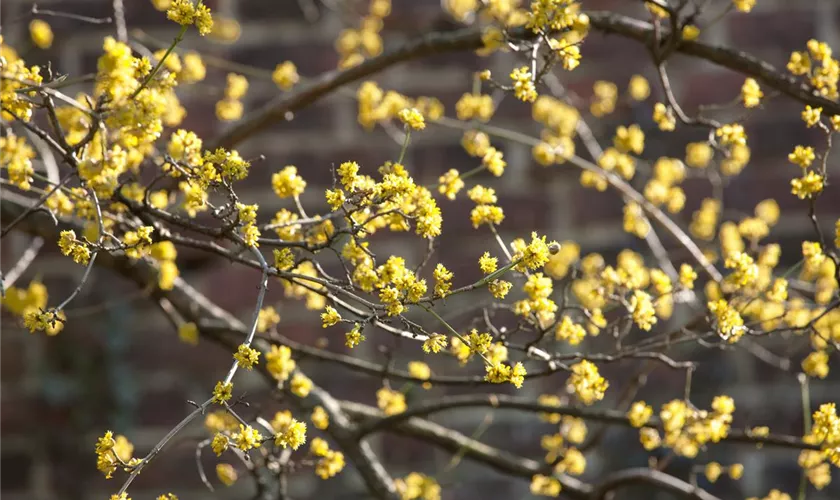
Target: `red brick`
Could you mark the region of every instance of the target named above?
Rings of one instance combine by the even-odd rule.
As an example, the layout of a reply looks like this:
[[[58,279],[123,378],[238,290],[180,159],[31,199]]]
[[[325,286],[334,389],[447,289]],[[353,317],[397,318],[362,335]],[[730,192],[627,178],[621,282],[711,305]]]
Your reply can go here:
[[[806,42],[816,34],[815,13],[807,9],[791,10],[785,10],[781,9],[767,12],[756,11],[748,15],[740,14],[730,16],[727,22],[727,26],[729,33],[729,45],[757,56],[772,64],[783,68],[789,58],[790,52],[796,50],[804,50]]]
[[[285,22],[291,21],[300,22],[304,22],[303,13],[298,2],[266,2],[262,0],[240,0],[237,4],[237,8],[240,20],[244,22],[252,20],[256,21],[277,20]],[[312,4],[317,6],[318,10],[323,14],[328,14],[325,8],[319,4]]]
[[[164,491],[177,491],[183,489],[194,489],[200,491],[206,488],[201,481],[195,459],[195,448],[197,443],[206,436],[206,432],[200,431],[200,423],[196,423],[190,430],[186,430],[174,439],[137,478],[132,484],[134,491],[151,490],[157,495]],[[205,466],[204,470],[213,485],[220,486],[215,473],[215,464],[221,462],[210,449],[204,449],[202,462]],[[238,469],[243,478],[248,473],[240,466],[241,462],[230,457],[224,460]],[[149,450],[138,450],[142,453]]]
[[[294,62],[300,74],[309,77],[313,77],[336,68],[338,61],[338,56],[333,46],[329,43],[310,41],[299,45],[284,45],[281,52],[278,52],[278,47],[274,45],[239,47],[234,45],[231,49],[229,59],[235,62],[273,70],[276,64],[288,59]]]
[[[18,435],[32,432],[38,424],[38,421],[33,419],[33,415],[37,415],[39,406],[37,402],[34,398],[21,394],[20,389],[15,389],[9,388],[3,391],[2,398],[2,411],[0,411],[0,432],[3,435]]]
[[[28,368],[26,361],[26,342],[31,340],[23,338],[8,338],[13,335],[10,327],[20,321],[16,318],[4,313],[2,320],[5,326],[4,333],[5,337],[2,350],[0,350],[0,377],[4,380],[22,380]]]
[[[0,468],[3,472],[0,484],[0,491],[7,494],[16,492],[21,493],[25,492],[29,487],[29,479],[33,463],[32,457],[22,451],[4,450],[0,458]]]
[[[174,386],[164,390],[147,391],[142,394],[137,405],[137,409],[134,413],[134,422],[139,427],[156,427],[161,428],[172,427],[195,408],[187,402],[189,398],[186,392]],[[219,365],[219,378],[224,375],[225,365]],[[193,384],[197,381],[195,376],[189,381]],[[207,384],[209,388],[213,384]],[[200,404],[201,400],[196,402]]]

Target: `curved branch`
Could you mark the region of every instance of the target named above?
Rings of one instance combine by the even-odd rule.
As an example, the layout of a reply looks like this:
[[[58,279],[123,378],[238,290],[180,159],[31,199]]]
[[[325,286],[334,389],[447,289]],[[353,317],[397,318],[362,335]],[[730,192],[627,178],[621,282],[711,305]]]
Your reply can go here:
[[[286,119],[288,113],[294,113],[347,84],[355,82],[395,65],[415,59],[435,54],[479,49],[483,46],[481,30],[470,28],[452,32],[430,33],[408,42],[401,47],[370,59],[352,68],[327,72],[295,91],[279,96],[268,103],[265,108],[250,115],[220,136],[210,148],[222,147],[231,148],[269,125]],[[747,53],[729,48],[696,41],[681,41],[675,48],[676,52],[710,61],[718,65],[754,78],[763,84],[805,104],[821,107],[827,115],[840,114],[840,104],[827,99],[806,82],[800,81],[794,76],[785,74],[770,64]],[[588,13],[591,27],[606,34],[614,34],[634,40],[651,49],[656,43],[652,24],[634,18],[608,12],[594,11]],[[511,31],[512,38],[526,38],[533,35],[529,30],[519,28]]]
[[[595,488],[589,498],[593,500],[604,500],[609,493],[626,485],[637,483],[645,483],[661,490],[666,490],[679,495],[685,498],[699,500],[721,500],[716,496],[711,494],[706,491],[668,474],[651,468],[633,468],[620,471],[609,475],[599,484]]]
[[[355,426],[341,413],[337,403],[327,392],[314,387],[310,396],[315,404],[321,404],[330,414],[331,425],[329,431],[349,460],[358,470],[371,494],[378,498],[388,499],[397,498],[393,481],[367,443],[360,443],[353,439],[356,433]],[[194,321],[201,331],[208,322],[224,326],[229,331],[237,333],[237,339],[233,341],[209,334],[210,338],[232,349],[241,343],[242,336],[248,333],[248,327],[237,318],[208,299],[181,278],[177,278],[172,290],[166,291],[156,288],[150,294],[158,301],[165,298],[186,321]],[[122,276],[143,287],[157,282],[157,269],[150,263],[143,260],[133,261],[123,255],[115,255],[108,252],[100,252],[101,257],[95,261],[97,265],[115,270]],[[57,241],[60,230],[70,228],[82,232],[80,225],[63,223],[56,227],[44,214],[37,212],[19,224],[21,230],[51,241]],[[5,223],[18,217],[27,207],[5,196],[0,202],[0,221]],[[265,353],[270,347],[266,339],[255,338],[254,346]],[[265,366],[261,364],[261,368],[269,379]]]
[[[385,417],[379,420],[360,427],[358,432],[360,437],[389,427],[411,418],[424,416],[456,408],[487,407],[559,414],[581,418],[625,425],[629,425],[627,418],[623,412],[611,410],[597,410],[565,406],[554,406],[539,404],[533,400],[500,394],[480,394],[476,395],[468,395],[448,396],[440,400],[430,401],[420,404],[401,413]]]
[[[471,394],[467,395],[449,396],[440,400],[424,402],[399,414],[388,416],[361,426],[358,431],[359,437],[391,427],[414,417],[422,417],[448,410],[462,408],[487,407],[545,413],[557,414],[630,427],[630,422],[624,411],[606,409],[602,410],[583,407],[544,405],[530,399],[499,394]],[[732,429],[723,441],[766,445],[786,448],[820,450],[820,445],[807,443],[794,436],[779,435],[757,436],[747,432]],[[661,420],[654,416],[646,423],[647,427],[661,427]]]
[[[397,64],[433,54],[476,49],[482,45],[481,32],[475,29],[465,29],[452,32],[439,33],[435,32],[424,35],[407,43],[398,49],[386,52],[377,57],[369,59],[354,67],[342,70],[336,70],[325,73],[298,89],[278,97],[266,104],[265,108],[247,117],[216,140],[211,148],[222,147],[229,148],[234,146],[270,124],[286,119],[287,114],[296,112],[346,84],[360,80]]]
[[[454,453],[462,453],[465,458],[484,465],[504,474],[530,479],[533,475],[544,472],[544,465],[536,461],[490,446],[444,426],[420,418],[412,417],[388,429],[389,432],[421,440],[423,442]],[[592,490],[591,486],[571,476],[560,474],[558,478],[562,485],[564,493],[571,497],[583,499],[588,498]],[[380,410],[364,404],[348,401],[340,401],[341,408],[347,413],[356,418],[369,420],[381,418],[383,414]]]
[[[279,334],[274,334],[271,339],[281,345],[285,345],[295,352],[318,361],[336,363],[358,372],[378,377],[386,377],[410,382],[421,383],[429,382],[434,385],[449,386],[495,385],[486,381],[484,376],[471,376],[433,375],[426,379],[419,379],[408,372],[389,368],[383,365],[362,359],[325,350],[299,343]],[[528,379],[547,376],[558,372],[558,370],[549,368],[545,370],[528,374]]]

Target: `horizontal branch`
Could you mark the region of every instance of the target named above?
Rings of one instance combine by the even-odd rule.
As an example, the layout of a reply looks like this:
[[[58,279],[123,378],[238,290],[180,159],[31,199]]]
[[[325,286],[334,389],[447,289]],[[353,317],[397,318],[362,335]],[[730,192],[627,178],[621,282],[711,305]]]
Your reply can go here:
[[[680,41],[676,48],[677,52],[709,61],[726,68],[754,78],[761,83],[805,104],[822,107],[824,112],[829,115],[840,114],[840,103],[827,99],[805,81],[792,75],[787,74],[770,64],[745,52],[717,45],[696,41]],[[616,34],[642,43],[650,49],[655,42],[653,27],[650,23],[613,13],[594,12],[589,14],[591,26],[606,34]],[[661,38],[667,39],[669,35],[668,30],[662,30]]]
[[[385,417],[377,421],[370,422],[359,428],[358,432],[360,436],[383,430],[413,417],[426,417],[432,414],[459,408],[491,407],[493,408],[557,414],[617,425],[632,426],[624,411],[570,406],[566,405],[554,406],[541,404],[531,399],[499,394],[466,395],[448,396],[439,400],[423,402],[401,413]],[[794,436],[778,435],[758,436],[737,430],[731,430],[724,441],[766,445],[786,448],[819,450],[821,445],[807,443]],[[652,417],[646,425],[650,427],[661,427],[661,422],[658,417]]]
[[[655,487],[660,490],[665,490],[685,498],[697,500],[720,500],[718,497],[700,488],[668,474],[652,468],[632,468],[615,472],[607,475],[590,495],[590,500],[604,500],[608,498],[610,493],[626,485],[638,483],[644,483]]]
[[[401,47],[365,61],[355,67],[327,72],[295,90],[277,97],[265,105],[263,109],[250,114],[219,137],[210,148],[221,147],[231,148],[270,125],[288,119],[289,114],[294,113],[347,84],[353,83],[401,63],[436,54],[480,49],[483,45],[481,30],[473,28],[449,32],[433,32],[412,40]],[[745,52],[697,41],[682,41],[675,47],[677,52],[709,61],[726,68],[754,78],[768,88],[774,89],[805,104],[821,107],[826,115],[840,114],[840,103],[827,99],[805,81],[783,72],[768,63]],[[634,18],[609,12],[594,11],[588,12],[591,28],[607,34],[615,34],[641,43],[650,49],[655,43],[654,29],[651,24]],[[513,38],[526,38],[532,35],[529,30],[519,28],[510,31]]]
[[[485,465],[499,472],[529,480],[533,475],[545,472],[543,464],[531,459],[519,456],[499,448],[495,448],[447,427],[419,418],[411,417],[388,429],[391,432],[413,438],[455,454],[459,453],[469,460]],[[375,421],[383,416],[382,412],[374,407],[351,401],[340,401],[341,408],[353,418]],[[572,498],[587,499],[591,493],[593,487],[575,478],[561,473],[558,478],[562,485],[564,493]]]
[[[397,434],[413,438],[453,453],[460,453],[467,459],[487,466],[499,472],[526,479],[530,479],[534,474],[549,474],[545,464],[485,444],[446,427],[417,417],[412,417],[387,430]],[[644,483],[655,489],[668,491],[688,499],[703,500],[720,500],[719,498],[687,482],[663,472],[648,468],[631,468],[604,475],[600,482],[593,486],[565,474],[556,475],[562,486],[562,491],[565,496],[576,499],[601,500],[608,498],[608,494],[626,485],[637,483]],[[371,420],[382,417],[382,412],[375,408],[355,402],[340,401],[341,408],[352,417]]]
[[[487,382],[484,376],[474,376],[432,375],[427,379],[419,379],[406,371],[398,370],[366,360],[321,349],[297,342],[280,335],[272,335],[272,340],[291,349],[300,355],[314,359],[318,361],[336,363],[358,372],[378,377],[383,377],[410,382],[423,383],[427,382],[438,386],[457,386],[494,385],[490,382]],[[528,374],[529,379],[550,375],[558,372],[550,368],[542,371]]]
[[[287,114],[296,112],[346,84],[355,82],[400,63],[438,53],[454,52],[475,49],[481,46],[481,32],[475,29],[466,29],[452,32],[433,32],[410,41],[398,49],[386,52],[379,56],[367,60],[351,68],[327,72],[295,90],[277,97],[265,105],[263,109],[246,117],[216,140],[212,148],[219,147],[231,148],[257,132],[274,123],[287,119]]]
[[[553,406],[540,404],[530,399],[499,394],[478,394],[474,395],[466,395],[448,396],[439,400],[427,401],[408,409],[401,413],[385,417],[361,427],[358,432],[362,436],[387,428],[412,417],[423,417],[440,412],[459,408],[488,407],[503,409],[514,409],[535,412],[553,413],[617,424],[629,425],[626,415],[622,412],[611,410],[599,410],[566,406]]]

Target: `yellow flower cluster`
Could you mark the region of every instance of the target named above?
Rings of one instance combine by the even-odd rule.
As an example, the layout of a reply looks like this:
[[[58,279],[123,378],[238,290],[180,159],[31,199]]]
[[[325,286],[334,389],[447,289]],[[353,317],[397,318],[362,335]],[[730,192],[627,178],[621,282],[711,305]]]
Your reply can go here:
[[[600,374],[596,366],[587,360],[583,360],[571,366],[572,374],[567,383],[571,390],[580,401],[587,405],[590,405],[601,400],[604,396],[609,384]]]
[[[253,348],[245,344],[242,344],[238,346],[237,352],[233,356],[240,367],[250,370],[258,363],[260,352]]]
[[[235,483],[238,479],[238,473],[232,465],[225,463],[220,463],[216,465],[216,473],[219,480],[226,486],[230,486]]]
[[[491,96],[486,94],[480,94],[466,93],[456,102],[456,115],[459,120],[465,121],[474,119],[485,123],[489,121],[495,111],[495,107]]]
[[[314,408],[312,413],[310,419],[315,427],[320,430],[326,430],[329,425],[329,415],[323,407],[319,405]]]
[[[127,472],[140,463],[140,459],[132,457],[134,447],[131,443],[125,436],[119,435],[115,437],[111,431],[106,431],[104,435],[97,439],[95,450],[97,457],[97,469],[105,475],[106,479],[110,479],[118,467],[123,467]]]
[[[315,472],[321,479],[325,480],[335,476],[341,472],[345,466],[345,460],[342,452],[330,449],[327,442],[320,438],[314,438],[311,444],[310,449],[312,455],[320,457],[315,466]]]
[[[760,103],[760,101],[764,94],[761,90],[756,80],[752,78],[747,78],[741,88],[741,100],[746,108],[750,108],[757,107]]]
[[[24,60],[19,58],[16,52],[2,42],[0,37],[0,43],[2,47],[3,64],[1,68],[3,79],[0,89],[0,100],[3,104],[4,109],[0,112],[0,116],[5,121],[11,121],[16,118],[28,123],[31,118],[34,101],[28,98],[36,96],[36,91],[22,91],[20,90],[33,85],[38,86],[43,82],[43,78],[40,74],[40,67],[34,66],[27,68]]]
[[[42,49],[46,49],[51,47],[53,42],[54,36],[50,25],[46,22],[40,19],[33,19],[29,25],[29,31],[31,39],[35,46]]]
[[[58,245],[63,255],[68,256],[72,256],[73,260],[78,264],[88,264],[91,254],[90,250],[86,242],[77,239],[75,231],[71,230],[64,230],[60,234]]]
[[[599,118],[605,116],[614,112],[618,97],[618,88],[615,83],[607,81],[599,80],[593,84],[593,96],[590,105],[590,113],[594,116]],[[650,6],[650,3],[646,3],[646,6]]]
[[[519,362],[512,366],[501,362],[492,362],[485,365],[486,373],[485,380],[492,383],[502,383],[509,382],[517,388],[521,388],[527,374],[523,364]]]
[[[352,330],[345,334],[345,345],[349,348],[353,348],[357,346],[362,342],[366,340],[366,338],[361,332],[361,327],[359,324],[355,324]]]
[[[397,118],[399,113],[406,109],[414,109],[424,117],[430,120],[436,120],[443,116],[444,110],[443,104],[436,98],[421,97],[413,100],[403,95],[393,91],[383,91],[374,81],[367,81],[362,84],[357,92],[358,108],[358,122],[365,128],[369,130],[376,124]]]
[[[311,391],[313,384],[311,380],[300,372],[296,372],[290,381],[289,386],[290,391],[295,395],[301,398],[306,398]]]
[[[216,115],[219,120],[224,121],[232,121],[240,119],[242,116],[244,107],[241,100],[247,92],[249,84],[245,76],[233,73],[227,75],[226,85],[224,91],[224,98],[216,103]]]
[[[335,47],[340,56],[339,68],[347,68],[355,66],[364,61],[366,57],[374,57],[380,55],[383,50],[383,43],[380,33],[383,27],[383,20],[391,13],[391,0],[371,0],[368,14],[362,18],[359,29],[347,28],[340,33],[335,43]]]
[[[443,175],[439,177],[439,184],[438,189],[439,193],[445,195],[448,199],[453,200],[455,199],[458,192],[464,188],[465,184],[459,173],[456,169],[450,169]]]
[[[434,478],[413,471],[404,478],[399,478],[394,481],[397,491],[400,496],[401,500],[440,500],[441,496],[441,487]]]
[[[249,425],[248,426],[240,424],[238,433],[234,433],[231,437],[238,448],[242,451],[247,451],[254,448],[259,448],[262,443],[263,437],[258,430]]]
[[[173,0],[167,11],[167,17],[171,20],[183,26],[195,25],[199,32],[203,36],[209,34],[213,28],[213,20],[209,8],[199,0],[196,4],[191,0]]]
[[[443,350],[447,347],[448,341],[447,336],[435,333],[429,335],[428,339],[423,342],[422,347],[423,351],[427,353],[438,353]]]
[[[287,380],[296,367],[296,363],[292,358],[292,352],[288,347],[272,345],[270,350],[266,355],[266,368],[273,377],[279,381],[283,381]]]
[[[513,82],[513,89],[515,97],[520,100],[526,102],[535,102],[537,95],[535,84],[533,80],[534,76],[526,66],[513,69],[510,76]]]
[[[555,302],[549,298],[553,292],[553,283],[551,278],[546,276],[542,273],[534,273],[528,277],[523,289],[528,298],[515,302],[512,310],[519,316],[523,316],[526,320],[533,315],[539,325],[548,325],[554,322],[557,306]]]
[[[716,329],[721,338],[731,343],[737,342],[746,331],[743,319],[737,310],[724,299],[708,302],[707,306],[710,312],[714,315],[716,324]]]
[[[232,398],[232,394],[233,384],[230,382],[224,383],[226,382],[219,381],[215,386],[213,391],[213,395],[212,399],[214,403],[222,404],[228,401]]]
[[[727,396],[718,396],[713,399],[711,411],[701,410],[688,405],[684,400],[673,400],[662,406],[659,415],[662,422],[664,434],[664,441],[660,438],[659,433],[651,427],[643,427],[640,431],[640,440],[645,448],[651,450],[663,444],[672,449],[677,455],[692,458],[696,457],[701,447],[710,442],[716,443],[727,436],[730,428],[735,407],[733,400]],[[635,423],[647,422],[648,408],[643,402],[639,402],[637,407],[635,403],[630,413],[631,423],[635,417]]]
[[[425,121],[422,113],[415,108],[405,108],[397,113],[398,117],[403,124],[408,128],[415,130],[421,130],[425,129]]]
[[[33,179],[34,169],[31,160],[35,157],[35,153],[23,137],[16,137],[10,129],[7,134],[0,138],[0,167],[7,169],[9,181],[22,190],[29,190]],[[6,100],[4,99],[4,108],[6,104]]]
[[[6,309],[16,316],[23,319],[25,325],[31,332],[38,331],[45,331],[47,335],[52,336],[56,335],[63,329],[66,316],[63,311],[45,310],[48,303],[48,295],[47,288],[40,281],[31,281],[26,289],[19,288],[12,286],[5,290],[5,296],[0,297],[0,303]]]
[[[654,165],[654,175],[646,184],[644,190],[644,197],[657,207],[665,205],[668,211],[672,213],[679,213],[685,205],[686,195],[683,189],[679,185],[686,178],[685,165],[679,160],[674,158],[660,157]]]
[[[306,434],[307,428],[306,424],[293,418],[291,412],[287,411],[277,412],[271,422],[271,427],[275,433],[274,440],[276,445],[285,448],[289,448],[296,450],[306,442]]]
[[[838,95],[838,80],[840,80],[840,63],[832,57],[832,50],[827,43],[812,39],[807,42],[805,51],[792,51],[787,67],[788,71],[794,75],[806,76],[811,84],[818,90],[820,94],[830,99],[836,99]]]
[[[377,401],[377,405],[384,413],[387,416],[398,414],[404,412],[406,409],[406,405],[405,396],[401,392],[390,389],[386,387],[382,387],[376,392]]]
[[[536,474],[532,478],[530,485],[530,490],[531,494],[535,495],[553,497],[558,497],[562,489],[560,481],[556,478],[540,474]]]
[[[281,90],[288,91],[300,80],[295,64],[290,61],[285,61],[277,65],[272,73],[272,80]]]
[[[810,433],[804,436],[803,440],[808,443],[820,445],[820,450],[804,450],[800,452],[798,463],[803,469],[809,481],[820,491],[831,482],[831,474],[829,462],[835,466],[840,465],[840,417],[837,416],[835,403],[825,403],[813,415],[813,425]]]

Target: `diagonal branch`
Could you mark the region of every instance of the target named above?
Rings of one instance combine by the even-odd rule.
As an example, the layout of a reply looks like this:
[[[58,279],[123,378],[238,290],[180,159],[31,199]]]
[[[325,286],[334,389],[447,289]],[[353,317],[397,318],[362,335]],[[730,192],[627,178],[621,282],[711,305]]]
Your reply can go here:
[[[187,321],[192,321],[199,325],[202,332],[211,339],[233,349],[241,342],[241,338],[248,332],[248,327],[237,318],[208,299],[182,279],[178,277],[172,290],[166,291],[156,288],[150,293],[157,302],[165,299]],[[381,462],[367,443],[354,440],[356,428],[341,411],[335,399],[321,388],[314,388],[310,394],[313,404],[321,404],[330,415],[331,424],[329,432],[361,475],[370,493],[376,498],[388,499],[397,498],[394,484]],[[108,252],[101,252],[96,264],[113,270],[144,288],[150,283],[156,283],[158,270],[150,263],[142,260],[133,261],[123,255],[115,255]],[[77,231],[83,231],[80,225],[63,223],[57,226],[44,214],[37,212],[19,223],[19,229],[51,241],[57,241],[60,231],[69,227]],[[5,223],[16,218],[27,208],[24,204],[5,197],[0,203],[0,220]],[[211,333],[218,330],[201,328],[208,323],[222,325],[228,331],[237,333],[236,341]],[[269,351],[270,345],[265,339],[255,338],[253,346],[263,352]],[[262,363],[261,368],[268,379],[272,380]]]

